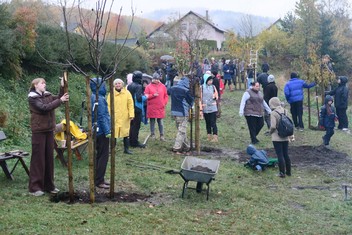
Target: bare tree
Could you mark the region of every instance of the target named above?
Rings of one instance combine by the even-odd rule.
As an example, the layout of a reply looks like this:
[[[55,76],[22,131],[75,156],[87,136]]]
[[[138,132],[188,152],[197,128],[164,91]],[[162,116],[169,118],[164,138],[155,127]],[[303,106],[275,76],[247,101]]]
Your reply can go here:
[[[247,14],[241,18],[240,27],[240,33],[242,37],[249,38],[253,38],[254,34],[254,29],[252,16]]]
[[[94,8],[89,11],[81,8],[83,1],[74,2],[70,9],[66,0],[60,1],[64,20],[63,25],[65,32],[68,55],[65,64],[60,64],[67,68],[71,67],[77,72],[86,77],[87,103],[90,104],[90,95],[89,83],[94,81],[89,77],[89,72],[78,66],[72,49],[71,34],[68,26],[74,11],[78,11],[78,15],[75,20],[78,24],[81,33],[85,39],[87,45],[90,62],[94,74],[103,79],[98,80],[97,89],[95,96],[95,103],[98,103],[98,94],[99,88],[105,81],[109,80],[111,95],[113,91],[112,77],[116,72],[120,63],[128,57],[138,46],[126,53],[123,52],[123,48],[131,31],[134,17],[134,11],[131,7],[132,15],[129,27],[123,45],[118,45],[116,40],[118,35],[122,9],[121,7],[117,18],[112,22],[112,8],[115,1],[97,0]],[[90,122],[88,126],[89,150],[89,172],[90,200],[93,204],[95,200],[94,172],[96,154],[94,146],[96,142],[97,107],[94,111],[95,122],[91,127],[91,112],[90,105],[87,105],[88,115],[88,122]],[[115,134],[114,132],[115,128],[114,121],[111,121],[111,141],[110,145],[111,149],[111,177],[110,197],[113,197],[114,193],[115,165]],[[104,54],[104,50],[108,44],[112,44],[116,47],[109,65],[101,67],[102,58]],[[72,167],[69,166],[69,187],[70,201],[72,202],[74,193],[72,179]],[[112,95],[110,100],[111,104],[111,120],[114,120],[114,96]],[[111,41],[106,40],[108,35],[112,35],[115,40]],[[114,28],[108,27],[110,23],[113,23]],[[70,164],[72,156],[68,155]]]

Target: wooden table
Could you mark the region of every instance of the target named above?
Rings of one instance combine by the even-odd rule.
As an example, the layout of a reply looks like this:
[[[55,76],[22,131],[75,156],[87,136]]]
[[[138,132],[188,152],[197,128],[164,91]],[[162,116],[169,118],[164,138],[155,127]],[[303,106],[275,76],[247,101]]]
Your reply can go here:
[[[86,140],[80,140],[76,142],[73,142],[73,144],[71,146],[72,151],[75,153],[77,160],[82,160],[82,158],[81,154],[86,148],[88,144],[88,139],[84,139]],[[67,163],[64,157],[64,153],[67,148],[66,146],[64,147],[58,146],[55,142],[55,150],[59,159],[63,166],[67,166]]]
[[[13,174],[13,173],[17,166],[19,161],[26,172],[29,177],[29,170],[24,160],[22,159],[29,156],[29,154],[30,153],[19,150],[14,150],[9,152],[4,153],[0,153],[0,163],[1,167],[7,178],[12,180],[14,179]],[[15,164],[11,170],[9,170],[6,160],[17,159],[16,163]]]

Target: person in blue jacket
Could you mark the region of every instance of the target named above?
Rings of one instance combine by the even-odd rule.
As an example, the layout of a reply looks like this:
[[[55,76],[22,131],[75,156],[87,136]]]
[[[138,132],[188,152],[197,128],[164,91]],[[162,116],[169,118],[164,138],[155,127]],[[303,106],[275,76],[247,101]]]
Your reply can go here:
[[[191,147],[187,139],[187,130],[189,111],[191,109],[194,102],[194,98],[191,94],[190,89],[190,81],[188,77],[183,77],[177,84],[169,89],[168,93],[171,98],[171,116],[176,120],[177,133],[174,145],[172,150],[178,154],[189,151],[190,147]]]
[[[247,163],[244,165],[250,167],[255,170],[260,171],[264,170],[267,165],[268,165],[269,161],[267,154],[265,150],[257,150],[252,144],[248,145],[246,150],[247,154],[251,156]]]
[[[303,107],[304,93],[303,88],[311,88],[315,86],[317,84],[314,82],[308,84],[303,80],[299,78],[299,77],[296,72],[292,72],[290,76],[290,79],[286,84],[284,88],[284,93],[287,101],[290,105],[290,109],[293,121],[295,126],[297,130],[303,131],[304,127],[302,116],[303,116]]]
[[[322,106],[320,110],[319,121],[319,126],[320,126],[324,127],[326,132],[324,136],[322,137],[324,146],[329,149],[329,143],[331,138],[334,134],[335,121],[337,117],[335,113],[335,107],[331,104],[333,104],[333,97],[329,95],[326,95],[324,105]]]
[[[110,120],[110,116],[108,110],[108,105],[105,97],[106,95],[106,91],[105,82],[100,78],[93,78],[90,82],[90,87],[92,92],[91,96],[92,114],[92,123],[94,128],[96,124],[96,145],[95,180],[95,186],[99,188],[108,189],[110,184],[110,183],[104,180],[106,170],[109,156],[109,139],[111,136],[111,131],[110,127],[111,125]],[[98,88],[98,96],[95,95]],[[97,119],[95,116],[95,110],[97,113]]]

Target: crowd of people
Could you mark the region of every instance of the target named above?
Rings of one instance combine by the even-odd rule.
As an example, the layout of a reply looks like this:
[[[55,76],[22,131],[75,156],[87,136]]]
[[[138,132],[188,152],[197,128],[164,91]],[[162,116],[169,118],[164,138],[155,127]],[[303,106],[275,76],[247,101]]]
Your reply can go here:
[[[192,91],[190,77],[186,75],[175,81],[175,77],[179,75],[174,64],[166,61],[161,68],[156,68],[150,82],[143,80],[143,73],[137,70],[126,76],[126,83],[121,79],[117,78],[113,81],[114,89],[113,94],[106,94],[105,82],[100,78],[91,79],[90,84],[92,95],[91,100],[92,110],[98,114],[93,116],[93,125],[96,129],[96,165],[95,184],[97,188],[108,189],[110,184],[104,177],[108,161],[110,138],[122,138],[124,154],[134,154],[129,148],[145,148],[146,144],[139,141],[139,133],[142,123],[150,125],[150,138],[157,139],[155,125],[158,124],[159,140],[165,142],[164,121],[167,104],[171,100],[171,115],[175,120],[177,131],[172,149],[177,155],[190,151],[191,147],[187,137],[187,133],[190,111],[194,105],[195,95]],[[255,65],[247,64],[243,61],[233,60],[223,58],[218,61],[212,58],[203,60],[201,64],[195,62],[196,75],[199,79],[200,94],[200,115],[204,119],[208,142],[219,142],[219,133],[217,122],[221,112],[221,105],[220,101],[227,85],[230,92],[234,91],[238,82],[245,84],[246,89],[243,93],[239,109],[239,115],[245,117],[252,146],[261,142],[257,137],[266,122],[267,127],[266,136],[270,135],[279,163],[279,177],[291,176],[291,165],[288,150],[288,144],[294,137],[283,137],[278,134],[277,126],[281,115],[288,113],[279,97],[274,75],[269,73],[270,67],[265,61],[261,67],[262,71],[256,74]],[[28,98],[31,115],[32,143],[32,155],[30,171],[29,191],[31,195],[40,196],[45,192],[56,193],[60,191],[54,186],[53,173],[53,159],[55,119],[54,109],[69,100],[69,95],[63,93],[62,83],[59,95],[55,96],[46,91],[46,84],[44,79],[38,78],[32,81]],[[322,138],[324,145],[327,149],[334,133],[335,121],[338,120],[338,130],[348,130],[348,120],[346,112],[348,105],[348,98],[347,77],[341,75],[337,80],[337,86],[333,89],[327,91],[324,104],[320,109],[319,126],[325,129],[326,133]],[[296,72],[292,72],[288,81],[284,87],[284,95],[289,105],[294,125],[297,131],[304,131],[303,112],[304,88],[310,88],[315,86],[316,82],[308,83],[300,78]],[[114,120],[110,119],[110,95],[114,95]],[[115,136],[111,136],[110,124],[111,120],[115,123]]]

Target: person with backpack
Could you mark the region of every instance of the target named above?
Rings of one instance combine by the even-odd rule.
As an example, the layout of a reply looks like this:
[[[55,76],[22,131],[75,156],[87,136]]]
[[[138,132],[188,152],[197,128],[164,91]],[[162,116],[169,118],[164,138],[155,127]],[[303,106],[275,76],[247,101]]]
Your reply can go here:
[[[282,114],[286,114],[289,112],[281,106],[281,102],[278,97],[274,97],[269,100],[269,105],[272,110],[270,117],[271,123],[270,127],[270,131],[271,137],[273,144],[278,160],[279,169],[279,173],[277,176],[284,178],[287,174],[287,176],[291,176],[291,162],[290,158],[288,154],[288,148],[289,140],[290,136],[286,136],[284,137],[279,135],[279,131],[278,128],[281,117]]]
[[[143,76],[142,72],[138,71],[134,71],[132,76],[132,80],[133,82],[129,85],[128,85],[127,89],[131,94],[134,104],[134,117],[131,121],[130,125],[130,129],[129,138],[130,146],[133,147],[145,148],[146,145],[139,142],[139,132],[141,125],[144,110],[143,105],[147,98],[143,95],[142,76]]]
[[[329,144],[331,138],[334,134],[335,121],[337,118],[335,110],[335,107],[331,104],[333,104],[333,97],[329,95],[326,95],[324,105],[321,107],[319,117],[319,126],[324,128],[326,132],[324,136],[322,137],[324,146],[325,148],[330,149]]]

